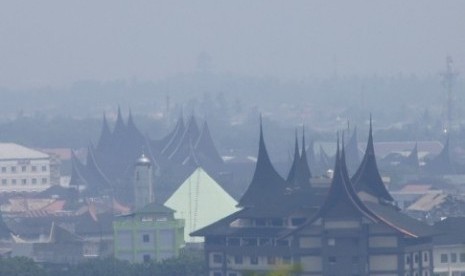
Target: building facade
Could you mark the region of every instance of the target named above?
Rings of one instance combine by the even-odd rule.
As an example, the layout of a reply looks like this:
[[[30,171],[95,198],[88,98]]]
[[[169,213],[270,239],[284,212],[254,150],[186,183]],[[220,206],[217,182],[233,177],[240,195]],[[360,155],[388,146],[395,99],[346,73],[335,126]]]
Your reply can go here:
[[[173,210],[162,205],[154,203],[152,203],[128,215],[116,217],[113,224],[114,232],[114,247],[115,257],[119,259],[126,260],[132,263],[139,263],[152,261],[160,261],[169,258],[178,256],[181,248],[184,244],[184,221],[179,219],[175,219]]]
[[[11,143],[0,143],[0,192],[37,192],[45,190],[51,186],[50,175],[50,156],[44,153],[15,144]]]

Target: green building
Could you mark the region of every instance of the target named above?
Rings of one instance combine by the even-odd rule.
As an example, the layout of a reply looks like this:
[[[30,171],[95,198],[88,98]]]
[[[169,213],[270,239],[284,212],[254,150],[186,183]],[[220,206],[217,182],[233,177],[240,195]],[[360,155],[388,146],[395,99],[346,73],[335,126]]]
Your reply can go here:
[[[174,210],[157,203],[151,203],[143,207],[130,214],[116,217],[113,223],[114,233],[114,247],[115,257],[123,260],[127,260],[132,263],[136,263],[147,262],[151,260],[159,261],[169,258],[179,256],[180,248],[184,246],[184,220],[174,218]]]

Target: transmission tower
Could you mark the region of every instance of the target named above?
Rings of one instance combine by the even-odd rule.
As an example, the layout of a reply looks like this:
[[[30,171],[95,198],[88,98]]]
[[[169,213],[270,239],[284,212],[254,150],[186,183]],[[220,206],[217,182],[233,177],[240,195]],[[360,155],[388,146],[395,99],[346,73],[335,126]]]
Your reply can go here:
[[[453,61],[451,56],[447,56],[446,59],[446,71],[442,73],[441,72],[442,79],[442,83],[445,88],[446,92],[446,105],[445,103],[446,111],[446,121],[444,127],[444,132],[448,132],[450,130],[452,122],[453,97],[452,92],[454,83],[456,78],[457,78],[458,74],[457,72],[453,70]]]

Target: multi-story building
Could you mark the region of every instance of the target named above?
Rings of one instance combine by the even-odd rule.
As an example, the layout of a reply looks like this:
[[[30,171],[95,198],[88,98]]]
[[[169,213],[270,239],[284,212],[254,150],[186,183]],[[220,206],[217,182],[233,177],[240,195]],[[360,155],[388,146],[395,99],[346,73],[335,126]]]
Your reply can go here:
[[[330,188],[326,193],[312,187],[304,152],[295,158],[288,177],[285,181],[273,167],[268,156],[261,131],[258,157],[254,176],[248,189],[239,202],[243,209],[192,234],[205,237],[205,252],[210,276],[233,276],[244,275],[245,271],[266,272],[288,268],[299,269],[299,275],[404,275],[421,276],[432,275],[433,270],[432,253],[432,236],[434,232],[430,227],[400,212],[386,188],[378,171],[374,154],[372,132],[370,127],[369,141],[362,162],[352,178],[349,177],[345,159],[345,149],[337,150],[334,172]]]
[[[173,215],[174,210],[157,203],[152,203],[128,215],[120,216],[116,218],[113,224],[114,230],[114,250],[116,258],[135,263],[147,262],[152,260],[159,261],[172,257],[178,256],[181,248],[184,244],[184,221],[179,219],[175,219]]]
[[[0,143],[0,192],[35,192],[42,191],[50,187],[50,156],[44,153],[13,143]]]

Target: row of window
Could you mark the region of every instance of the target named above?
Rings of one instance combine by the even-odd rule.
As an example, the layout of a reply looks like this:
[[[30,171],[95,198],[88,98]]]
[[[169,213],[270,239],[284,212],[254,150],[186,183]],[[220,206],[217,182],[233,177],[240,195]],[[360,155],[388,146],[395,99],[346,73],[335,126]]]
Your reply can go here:
[[[418,264],[420,261],[420,257],[419,253],[414,253],[413,256],[413,262],[414,264]],[[423,263],[425,263],[429,261],[429,253],[427,252],[423,252]],[[406,255],[405,262],[406,265],[410,265],[412,261],[410,255]]]
[[[449,254],[445,253],[443,253],[442,255],[441,253],[440,262],[443,263],[448,263],[450,259],[450,263],[457,263],[458,261],[458,259],[461,263],[465,263],[465,253],[460,253],[459,255],[456,253],[450,253],[450,257],[449,259]]]
[[[24,166],[13,166],[7,167],[5,166],[1,167],[1,171],[2,173],[6,173],[11,172],[9,173],[24,172],[28,172],[28,166],[22,165]],[[38,171],[38,167],[34,165],[33,165],[31,166],[30,167],[30,172],[36,172]],[[47,170],[47,166],[42,164],[41,169],[42,172],[46,172]]]
[[[39,179],[35,178],[30,179],[30,183],[29,183],[28,179],[24,178],[22,179],[1,179],[1,182],[2,186],[13,185],[20,185],[18,184],[24,185],[31,184],[34,185],[39,184]],[[48,180],[47,178],[44,178],[40,179],[40,184],[46,185],[47,183],[48,185]]]
[[[213,263],[218,264],[223,264],[224,260],[222,254],[214,254],[213,257]],[[265,262],[269,265],[273,265],[277,264],[277,257],[273,256],[268,256],[267,258],[267,262]],[[234,264],[243,264],[244,262],[244,257],[241,255],[237,255],[235,256],[234,257]],[[251,266],[252,265],[258,265],[259,263],[259,258],[256,256],[252,256],[249,258]],[[291,262],[291,258],[289,257],[282,257],[282,263],[285,264],[290,264]]]

